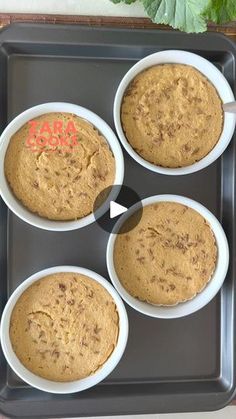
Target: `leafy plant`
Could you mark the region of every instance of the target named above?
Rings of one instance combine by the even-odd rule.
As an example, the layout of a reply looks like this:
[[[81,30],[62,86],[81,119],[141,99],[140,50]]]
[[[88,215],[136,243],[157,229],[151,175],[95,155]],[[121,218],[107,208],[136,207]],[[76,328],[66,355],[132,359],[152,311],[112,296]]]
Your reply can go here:
[[[223,23],[228,22],[235,19],[236,17],[236,0],[212,0],[208,6],[205,10],[204,14],[207,19],[214,22],[219,24]]]
[[[236,18],[236,0],[140,0],[143,4],[145,10],[154,23],[166,24],[171,26],[176,29],[190,33],[193,32],[203,32],[207,30],[207,21],[212,21],[218,24],[224,23],[232,20]],[[128,4],[134,3],[137,0],[110,0],[114,3],[118,3],[122,2]]]

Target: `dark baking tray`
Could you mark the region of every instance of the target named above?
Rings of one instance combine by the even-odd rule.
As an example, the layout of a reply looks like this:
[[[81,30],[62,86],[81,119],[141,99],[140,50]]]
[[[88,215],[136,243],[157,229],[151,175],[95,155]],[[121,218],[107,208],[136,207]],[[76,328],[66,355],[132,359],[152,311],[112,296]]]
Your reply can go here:
[[[235,300],[235,236],[234,213],[235,179],[235,141],[232,141],[222,158],[206,169],[191,175],[174,177],[155,174],[136,164],[125,152],[125,184],[136,190],[141,197],[162,193],[177,193],[196,199],[212,211],[221,221],[228,237],[230,248],[230,267],[224,286],[215,299],[202,310],[185,318],[173,320],[159,320],[146,317],[127,307],[130,325],[130,333],[127,349],[118,367],[104,382],[89,390],[78,394],[59,396],[43,393],[27,386],[8,368],[1,352],[0,355],[0,411],[11,417],[33,418],[37,417],[82,416],[216,410],[229,403],[235,392]],[[87,107],[100,115],[113,127],[112,108],[116,88],[123,75],[137,60],[153,52],[165,49],[183,49],[195,52],[210,60],[223,72],[233,89],[235,89],[236,47],[229,39],[219,34],[187,35],[182,33],[151,30],[138,30],[33,24],[16,24],[3,30],[0,34],[0,116],[1,129],[16,115],[31,106],[48,101],[67,101]],[[108,278],[105,261],[105,252],[108,235],[96,223],[78,231],[60,233],[43,231],[28,225],[13,215],[1,201],[0,214],[0,311],[4,306],[8,297],[18,284],[35,271],[58,264],[80,265],[94,270]]]

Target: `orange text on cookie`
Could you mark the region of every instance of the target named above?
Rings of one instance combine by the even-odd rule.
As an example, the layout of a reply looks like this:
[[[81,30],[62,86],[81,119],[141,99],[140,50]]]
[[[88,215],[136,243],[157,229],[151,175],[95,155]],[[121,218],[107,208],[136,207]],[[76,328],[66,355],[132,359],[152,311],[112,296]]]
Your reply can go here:
[[[45,121],[41,122],[34,120],[28,122],[29,127],[28,136],[26,140],[26,146],[29,147],[33,151],[47,147],[49,151],[53,151],[57,146],[67,147],[71,150],[73,147],[78,145],[78,140],[77,131],[75,125],[73,121],[69,121],[63,124],[63,121],[59,120],[54,121],[50,124],[49,122]]]

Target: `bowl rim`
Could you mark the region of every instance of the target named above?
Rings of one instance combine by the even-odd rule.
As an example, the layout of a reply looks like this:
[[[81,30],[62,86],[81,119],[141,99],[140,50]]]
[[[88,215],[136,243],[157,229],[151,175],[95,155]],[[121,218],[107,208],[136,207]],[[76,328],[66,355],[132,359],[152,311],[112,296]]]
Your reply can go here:
[[[23,281],[15,290],[10,297],[4,309],[1,320],[0,327],[0,339],[4,355],[8,363],[15,373],[24,381],[33,387],[46,392],[57,394],[68,394],[85,390],[92,387],[100,382],[104,379],[112,372],[119,362],[125,350],[128,338],[129,325],[128,324],[128,318],[124,304],[118,293],[110,283],[103,277],[92,270],[76,266],[56,266],[38,271]],[[33,283],[45,276],[61,272],[70,272],[83,274],[88,276],[103,286],[107,290],[114,300],[116,305],[119,316],[119,334],[116,347],[108,359],[99,370],[90,376],[83,379],[70,382],[57,382],[45,379],[38,376],[29,371],[18,359],[12,348],[9,334],[10,320],[12,311],[21,294]]]
[[[88,121],[103,135],[109,146],[115,158],[115,177],[113,185],[122,185],[124,176],[124,162],[123,153],[118,140],[115,134],[108,124],[98,115],[86,108],[75,104],[64,102],[49,102],[34,106],[25,110],[14,118],[5,128],[0,137],[0,193],[4,201],[13,213],[29,224],[42,229],[50,231],[69,231],[81,228],[95,222],[95,215],[92,213],[78,220],[58,221],[50,220],[40,216],[26,208],[14,195],[9,186],[4,171],[4,165],[5,155],[12,135],[31,119],[35,118],[38,116],[52,112],[64,112],[73,113]],[[102,216],[108,209],[110,200],[115,200],[119,192],[119,188],[112,188],[109,196],[103,205],[99,209],[98,217]]]
[[[109,237],[106,254],[106,260],[108,272],[112,283],[122,298],[134,309],[148,316],[164,319],[170,319],[183,317],[191,314],[199,310],[209,303],[215,296],[220,289],[225,279],[228,270],[229,260],[229,251],[228,242],[224,231],[219,221],[205,206],[194,200],[180,195],[166,194],[150,196],[142,200],[142,205],[145,206],[159,202],[176,202],[187,206],[193,209],[203,216],[209,224],[214,234],[218,251],[215,271],[203,290],[192,299],[176,305],[170,306],[153,305],[149,303],[141,301],[131,296],[122,285],[115,270],[113,257],[115,240],[117,235],[116,233],[120,228],[124,222],[131,215],[139,208],[138,204],[134,204],[127,212],[122,215],[115,225],[112,232]]]
[[[123,146],[131,157],[138,163],[147,169],[161,174],[170,175],[185,175],[196,172],[203,169],[211,164],[220,157],[230,142],[235,129],[236,119],[236,114],[224,113],[224,123],[220,138],[212,150],[207,155],[197,162],[187,166],[176,168],[168,168],[156,165],[149,162],[136,153],[127,140],[122,127],[120,115],[120,111],[123,97],[126,89],[135,76],[146,69],[159,64],[183,64],[193,66],[203,74],[215,87],[223,103],[235,101],[233,92],[228,82],[224,76],[216,66],[206,59],[199,55],[188,51],[180,50],[164,50],[149,55],[140,60],[129,69],[120,82],[116,92],[113,107],[113,118],[117,134]],[[217,78],[217,84],[215,81]]]

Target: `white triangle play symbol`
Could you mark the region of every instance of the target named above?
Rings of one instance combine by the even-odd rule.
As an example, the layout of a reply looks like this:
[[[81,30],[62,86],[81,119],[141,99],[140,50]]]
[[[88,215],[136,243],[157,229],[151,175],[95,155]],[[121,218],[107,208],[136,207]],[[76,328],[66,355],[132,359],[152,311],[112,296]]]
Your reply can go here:
[[[114,218],[118,216],[127,211],[128,208],[125,207],[119,204],[114,201],[110,201],[110,218]]]

